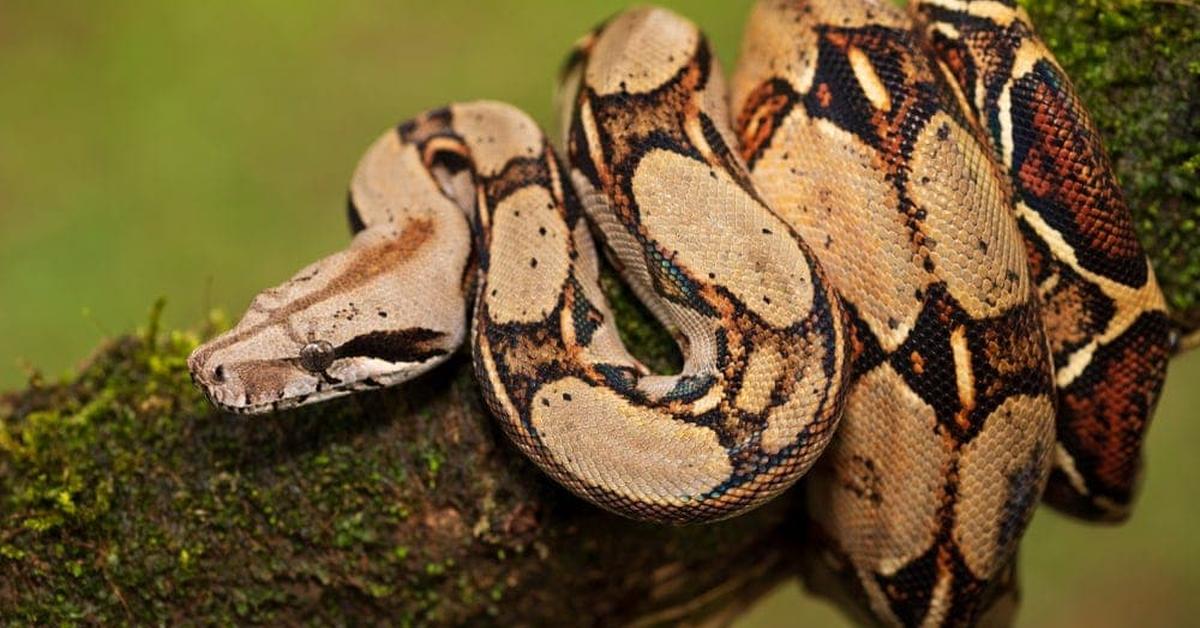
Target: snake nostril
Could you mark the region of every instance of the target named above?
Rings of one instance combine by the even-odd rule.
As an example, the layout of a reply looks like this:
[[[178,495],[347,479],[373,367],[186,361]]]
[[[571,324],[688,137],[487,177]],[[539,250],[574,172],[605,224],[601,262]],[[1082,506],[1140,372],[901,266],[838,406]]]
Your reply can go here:
[[[223,365],[218,365],[213,369],[212,374],[212,378],[214,382],[219,383],[223,383],[226,378],[226,373],[225,369]]]

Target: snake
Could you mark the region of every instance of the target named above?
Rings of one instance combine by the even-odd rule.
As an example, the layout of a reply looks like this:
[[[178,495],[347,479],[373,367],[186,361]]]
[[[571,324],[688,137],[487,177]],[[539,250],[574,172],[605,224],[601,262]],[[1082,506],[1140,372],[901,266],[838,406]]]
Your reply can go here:
[[[520,109],[494,101],[462,102],[427,111],[386,131],[365,153],[352,177],[347,202],[352,243],[255,297],[237,325],[196,349],[187,361],[194,380],[216,407],[239,414],[262,414],[409,381],[433,370],[468,344],[482,399],[510,441],[551,478],[584,500],[622,516],[658,523],[698,524],[737,516],[778,496],[801,480],[805,515],[793,529],[807,541],[798,562],[808,584],[864,621],[888,625],[968,625],[1009,612],[1019,540],[1040,500],[1079,518],[1116,522],[1128,515],[1139,475],[1141,442],[1162,385],[1171,345],[1164,302],[1094,125],[1024,11],[1008,0],[918,0],[905,11],[883,0],[758,0],[748,18],[740,59],[728,84],[707,39],[695,24],[668,10],[642,6],[616,14],[576,42],[559,77],[559,145]],[[677,343],[684,361],[678,373],[656,373],[626,348],[599,277],[606,262]]]
[[[1035,32],[1027,14],[1011,3],[928,0],[915,4],[928,43],[962,107],[988,139],[1000,166],[1008,172],[1014,191],[1014,208],[1028,253],[1054,361],[1058,408],[1057,446],[1046,501],[1060,510],[1084,519],[1119,522],[1129,516],[1141,465],[1141,445],[1163,384],[1173,344],[1165,301],[1149,262],[1137,238],[1131,214],[1095,126],[1059,64]]]

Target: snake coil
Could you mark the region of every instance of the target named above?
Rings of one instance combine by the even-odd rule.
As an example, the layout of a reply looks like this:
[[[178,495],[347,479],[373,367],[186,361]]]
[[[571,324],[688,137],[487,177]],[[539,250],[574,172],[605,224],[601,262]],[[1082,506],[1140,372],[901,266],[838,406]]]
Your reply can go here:
[[[619,14],[580,40],[567,63],[561,85],[563,159],[525,113],[495,102],[462,103],[427,112],[385,133],[363,156],[349,190],[353,244],[258,296],[239,325],[198,349],[188,361],[194,377],[217,406],[241,413],[268,412],[408,380],[443,362],[469,337],[483,397],[511,440],[546,473],[583,498],[626,517],[689,524],[734,516],[779,494],[806,474],[811,551],[803,561],[809,583],[873,620],[890,625],[963,625],[1003,613],[1014,588],[1016,546],[1039,498],[1080,517],[1117,520],[1128,513],[1139,466],[1141,440],[1163,380],[1169,345],[1165,306],[1096,132],[1063,73],[1017,6],[1006,0],[918,0],[907,14],[882,0],[760,0],[752,12],[730,90],[704,36],[692,23],[666,10],[642,7]],[[656,375],[629,355],[599,284],[601,251],[679,344],[685,359],[680,374]]]

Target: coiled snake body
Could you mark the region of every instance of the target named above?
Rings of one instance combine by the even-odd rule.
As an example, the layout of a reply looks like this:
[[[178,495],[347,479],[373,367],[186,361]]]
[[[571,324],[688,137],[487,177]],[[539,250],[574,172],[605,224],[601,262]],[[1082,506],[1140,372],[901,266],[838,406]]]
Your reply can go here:
[[[996,1],[927,0],[912,7],[919,25],[886,2],[763,0],[753,9],[729,101],[721,72],[702,34],[688,21],[663,9],[631,9],[581,39],[562,76],[564,162],[528,117],[507,105],[478,101],[430,111],[388,132],[367,151],[352,181],[348,205],[355,241],[257,298],[237,327],[198,349],[189,362],[195,378],[217,405],[240,413],[272,411],[410,379],[448,358],[466,338],[468,302],[475,370],[489,407],[517,447],[565,487],[596,504],[629,517],[680,524],[734,516],[775,496],[806,474],[812,550],[804,560],[810,583],[891,625],[960,624],[976,621],[1011,585],[1015,548],[1039,496],[1081,517],[1118,518],[1125,513],[1136,477],[1139,442],[1163,379],[1168,345],[1163,303],[1094,131],[1062,74],[1018,8]],[[686,361],[678,375],[653,375],[625,350],[598,281],[600,260],[593,233],[632,290],[678,340]]]

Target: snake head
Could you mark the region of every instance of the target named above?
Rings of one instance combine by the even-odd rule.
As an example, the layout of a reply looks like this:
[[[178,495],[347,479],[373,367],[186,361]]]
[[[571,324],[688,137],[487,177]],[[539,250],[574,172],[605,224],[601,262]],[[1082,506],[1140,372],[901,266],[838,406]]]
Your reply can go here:
[[[258,294],[236,327],[198,348],[187,360],[193,379],[214,404],[226,410],[246,414],[265,413],[315,402],[363,390],[392,385],[422,374],[448,358],[461,343],[465,334],[466,301],[464,290],[470,246],[469,228],[464,213],[445,194],[437,181],[422,165],[419,153],[392,129],[377,140],[362,158],[351,183],[348,209],[356,235],[349,247],[304,268],[283,284]]]
[[[308,266],[281,285],[258,294],[237,326],[195,350],[187,362],[193,378],[214,404],[233,413],[256,414],[289,408],[362,390],[391,385],[419,375],[445,360],[461,344],[465,326],[465,306],[460,290],[438,290],[435,286],[461,283],[461,265],[456,275],[453,263],[445,263],[430,241],[436,237],[432,221],[414,218],[401,225],[387,223],[362,231],[348,248]]]

